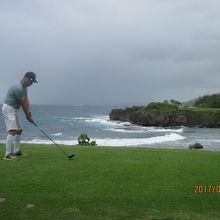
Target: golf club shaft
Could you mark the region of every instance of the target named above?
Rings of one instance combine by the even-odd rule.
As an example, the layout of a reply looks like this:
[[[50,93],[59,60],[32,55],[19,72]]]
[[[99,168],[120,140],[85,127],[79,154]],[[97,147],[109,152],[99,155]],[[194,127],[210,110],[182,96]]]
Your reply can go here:
[[[69,158],[68,154],[56,143],[46,134],[43,130],[39,128],[35,122],[32,123],[46,136],[54,145],[55,145]]]

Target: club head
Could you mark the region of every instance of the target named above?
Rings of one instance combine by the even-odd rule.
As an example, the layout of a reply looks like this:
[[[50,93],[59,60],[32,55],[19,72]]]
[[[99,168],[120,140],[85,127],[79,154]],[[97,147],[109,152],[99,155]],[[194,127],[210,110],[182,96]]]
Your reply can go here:
[[[74,158],[75,154],[72,154],[67,157],[70,159]]]

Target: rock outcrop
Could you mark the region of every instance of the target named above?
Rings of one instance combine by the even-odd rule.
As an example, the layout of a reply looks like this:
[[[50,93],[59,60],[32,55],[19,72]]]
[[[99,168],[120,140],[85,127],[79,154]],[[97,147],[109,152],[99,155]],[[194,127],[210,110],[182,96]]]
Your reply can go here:
[[[120,109],[113,109],[109,115],[111,120],[127,121],[134,124],[145,126],[158,126],[165,127],[178,126],[201,127],[220,128],[220,112],[207,109],[206,110],[186,108],[180,108],[176,106],[168,104],[159,103],[154,103],[154,105],[142,106],[135,106],[130,108]]]
[[[203,149],[203,145],[199,143],[195,143],[195,144],[189,146],[189,149]]]

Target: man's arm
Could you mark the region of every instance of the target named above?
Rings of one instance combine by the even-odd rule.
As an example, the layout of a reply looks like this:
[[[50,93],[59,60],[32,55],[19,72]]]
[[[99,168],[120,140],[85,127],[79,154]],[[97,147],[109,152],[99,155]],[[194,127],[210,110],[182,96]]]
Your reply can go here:
[[[29,100],[27,95],[26,95],[22,103],[22,107],[24,114],[25,112],[26,118],[29,122],[33,123],[33,121],[30,111],[29,104]]]

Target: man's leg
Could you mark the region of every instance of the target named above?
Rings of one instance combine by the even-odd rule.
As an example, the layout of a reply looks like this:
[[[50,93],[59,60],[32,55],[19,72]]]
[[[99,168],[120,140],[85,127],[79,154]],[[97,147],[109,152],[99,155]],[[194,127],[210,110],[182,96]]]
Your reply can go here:
[[[8,132],[8,134],[6,140],[6,151],[5,155],[6,157],[12,153],[11,145],[15,142],[15,136],[17,135],[17,131],[22,129],[20,128],[19,130],[17,122],[18,113],[18,110],[4,103],[2,107],[2,112],[4,116],[6,128]]]
[[[21,155],[20,147],[20,143],[21,139],[22,130],[18,130],[16,136],[15,135],[14,149],[14,154],[17,155],[15,154],[20,155]]]
[[[18,110],[15,114],[16,119],[17,131],[15,138],[14,149],[14,154],[17,156],[21,156],[22,154],[20,150],[20,146],[21,136],[23,130],[23,126],[18,114]]]
[[[6,157],[12,153],[11,148],[12,144],[15,142],[15,136],[17,133],[17,131],[15,130],[10,130],[8,133],[6,140],[6,151],[5,155]]]

